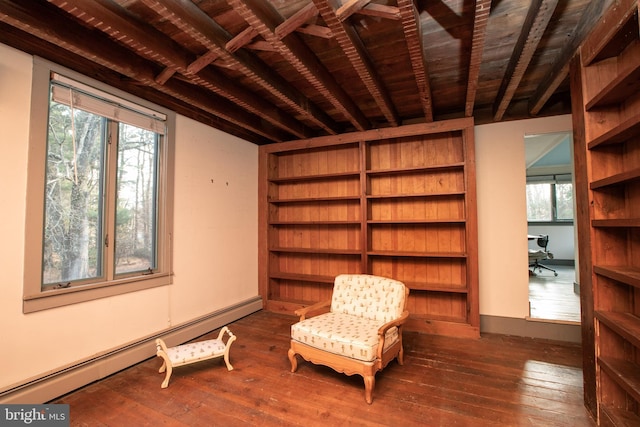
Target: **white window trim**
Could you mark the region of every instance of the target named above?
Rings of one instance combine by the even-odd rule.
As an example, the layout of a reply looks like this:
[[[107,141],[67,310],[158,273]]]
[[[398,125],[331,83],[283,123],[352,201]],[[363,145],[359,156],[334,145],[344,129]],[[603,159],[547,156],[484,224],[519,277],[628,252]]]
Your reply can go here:
[[[40,58],[34,56],[33,66],[28,157],[28,172],[27,181],[23,299],[23,312],[28,313],[156,287],[172,284],[172,256],[175,131],[175,113],[129,94]],[[159,189],[160,195],[158,233],[158,268],[156,273],[113,280],[68,288],[42,291],[41,287],[42,265],[44,198],[47,130],[49,105],[49,85],[51,73],[57,73],[113,96],[160,113],[166,117],[167,131],[161,154],[163,158],[161,162]]]

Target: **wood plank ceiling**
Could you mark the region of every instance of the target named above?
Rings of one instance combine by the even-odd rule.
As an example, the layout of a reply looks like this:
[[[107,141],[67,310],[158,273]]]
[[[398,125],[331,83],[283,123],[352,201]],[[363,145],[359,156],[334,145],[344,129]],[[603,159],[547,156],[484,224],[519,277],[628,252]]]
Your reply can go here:
[[[177,112],[257,144],[262,144],[452,118],[475,116],[476,124],[530,117],[570,113],[568,64],[581,42],[611,0],[185,0],[30,0],[0,0],[0,42],[52,61],[169,108]]]

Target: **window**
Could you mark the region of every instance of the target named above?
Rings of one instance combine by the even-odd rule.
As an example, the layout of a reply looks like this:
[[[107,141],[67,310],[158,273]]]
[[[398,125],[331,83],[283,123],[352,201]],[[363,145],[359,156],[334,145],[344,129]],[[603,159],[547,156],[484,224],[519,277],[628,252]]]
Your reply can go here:
[[[28,184],[24,311],[29,312],[162,285],[170,283],[172,196],[172,114],[68,71],[59,71],[51,64],[36,59],[34,66],[33,99]]]
[[[529,222],[555,222],[572,221],[574,216],[573,201],[573,187],[571,182],[566,179],[562,180],[555,177],[530,177],[526,187],[527,209],[527,217]]]

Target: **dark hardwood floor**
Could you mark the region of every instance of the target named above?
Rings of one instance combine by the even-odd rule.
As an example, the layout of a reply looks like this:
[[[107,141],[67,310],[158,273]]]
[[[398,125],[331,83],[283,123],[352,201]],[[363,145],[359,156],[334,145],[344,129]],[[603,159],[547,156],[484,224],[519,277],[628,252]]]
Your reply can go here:
[[[301,361],[297,373],[291,373],[287,355],[290,326],[297,318],[268,312],[259,312],[228,325],[238,338],[231,348],[231,362],[235,369],[229,373],[221,360],[208,361],[175,369],[168,389],[159,388],[165,375],[157,372],[162,360],[153,358],[57,399],[53,403],[70,403],[71,426],[239,426],[250,425],[273,426],[491,426],[596,426],[583,405],[581,350],[579,345],[497,335],[484,335],[478,340],[459,339],[404,332],[405,363],[402,367],[394,361],[377,375],[372,405],[365,404],[363,378],[336,373],[328,368]],[[200,339],[216,338],[214,331]]]

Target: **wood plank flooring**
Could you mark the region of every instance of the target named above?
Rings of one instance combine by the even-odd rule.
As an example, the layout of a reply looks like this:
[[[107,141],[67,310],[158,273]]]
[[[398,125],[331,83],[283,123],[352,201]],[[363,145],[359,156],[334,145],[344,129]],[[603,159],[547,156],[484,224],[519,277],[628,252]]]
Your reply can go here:
[[[262,311],[232,323],[229,327],[238,338],[231,348],[231,362],[235,369],[229,372],[219,359],[174,369],[168,389],[159,388],[165,375],[157,372],[162,360],[153,358],[57,399],[53,403],[70,403],[71,426],[246,426],[419,426],[595,426],[583,404],[581,360],[582,352],[579,345],[499,335],[485,335],[476,340],[441,337],[404,332],[405,363],[402,367],[394,361],[377,375],[372,406],[365,403],[362,377],[351,377],[300,360],[298,371],[291,374],[287,353],[289,345],[289,327],[297,318]],[[199,339],[216,338],[215,331]]]
[[[580,295],[574,291],[575,271],[574,266],[553,265],[549,266],[557,271],[558,277],[554,276],[552,272],[545,270],[540,271],[536,270],[536,276],[529,276],[529,289],[530,315],[532,318],[567,322],[572,323],[580,323],[581,319],[580,299]]]

